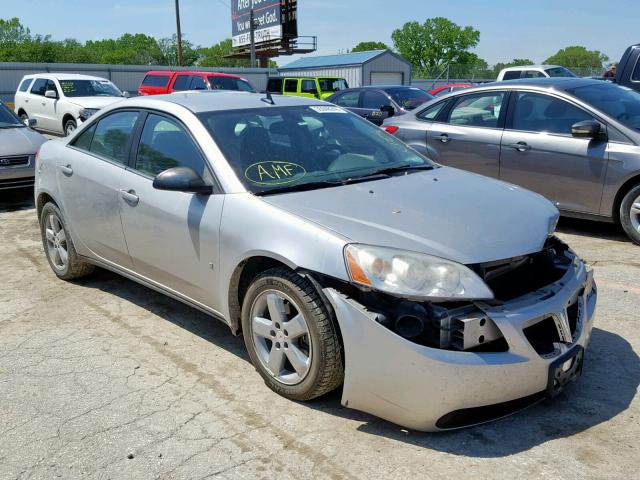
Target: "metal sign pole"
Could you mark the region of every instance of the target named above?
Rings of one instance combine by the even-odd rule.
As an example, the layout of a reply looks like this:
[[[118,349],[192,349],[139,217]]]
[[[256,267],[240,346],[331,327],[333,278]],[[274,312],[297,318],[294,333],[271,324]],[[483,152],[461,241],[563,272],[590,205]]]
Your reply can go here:
[[[255,36],[254,13],[253,7],[250,11],[250,67],[254,69],[256,61]]]
[[[177,56],[178,66],[182,66],[183,64],[182,39],[181,36],[181,26],[179,10],[179,0],[175,0],[176,17],[177,31]]]

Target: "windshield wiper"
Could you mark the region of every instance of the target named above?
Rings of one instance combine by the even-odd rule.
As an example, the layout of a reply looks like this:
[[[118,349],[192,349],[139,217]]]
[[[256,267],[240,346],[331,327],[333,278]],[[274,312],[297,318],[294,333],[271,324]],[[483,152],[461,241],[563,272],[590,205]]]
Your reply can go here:
[[[312,182],[309,182],[278,187],[253,193],[258,196],[262,196],[281,193],[290,192],[304,191],[322,188],[326,188],[344,185],[348,182],[342,181],[316,181]]]
[[[429,170],[434,169],[434,166],[426,164],[417,165],[413,164],[403,164],[401,165],[394,166],[383,168],[372,172],[367,176],[384,175],[389,175],[395,173],[412,171]]]

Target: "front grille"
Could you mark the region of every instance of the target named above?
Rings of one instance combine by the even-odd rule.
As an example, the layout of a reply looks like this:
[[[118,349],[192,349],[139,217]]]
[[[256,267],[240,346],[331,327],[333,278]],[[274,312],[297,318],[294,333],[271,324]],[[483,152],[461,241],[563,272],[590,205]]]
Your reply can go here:
[[[471,266],[494,292],[496,300],[505,302],[538,290],[559,280],[565,273],[571,262],[564,254],[567,249],[566,245],[552,237],[540,252],[504,260],[479,264]]]
[[[0,157],[0,167],[15,166],[23,166],[29,164],[30,157],[27,155],[23,156],[14,156]]]
[[[0,179],[0,190],[9,189],[31,187],[34,185],[34,177],[26,177],[28,178],[12,179]]]
[[[557,319],[552,316],[548,316],[540,321],[523,329],[523,333],[534,349],[540,356],[548,356],[556,353],[556,347],[554,343],[562,342],[561,334],[556,322]],[[576,332],[578,325],[578,320],[580,313],[580,309],[581,293],[566,310],[567,318],[572,336],[571,343],[576,339]]]

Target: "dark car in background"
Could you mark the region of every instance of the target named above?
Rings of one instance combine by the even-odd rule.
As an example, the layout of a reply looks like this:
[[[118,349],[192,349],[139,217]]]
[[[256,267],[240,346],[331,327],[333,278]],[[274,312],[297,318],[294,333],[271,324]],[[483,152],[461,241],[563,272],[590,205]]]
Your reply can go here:
[[[618,84],[635,90],[640,92],[640,44],[629,46],[618,64],[615,79],[614,81]]]
[[[551,200],[566,215],[619,223],[634,242],[640,244],[640,93],[608,82],[576,78],[540,78],[489,84],[481,87],[470,88],[433,101],[413,113],[384,121],[385,129],[439,163],[497,178],[537,192]]]
[[[434,97],[425,91],[416,87],[395,85],[397,86],[367,86],[343,90],[327,98],[327,101],[345,108],[367,119],[377,125],[381,125],[385,119],[396,115],[402,115],[413,110]]]

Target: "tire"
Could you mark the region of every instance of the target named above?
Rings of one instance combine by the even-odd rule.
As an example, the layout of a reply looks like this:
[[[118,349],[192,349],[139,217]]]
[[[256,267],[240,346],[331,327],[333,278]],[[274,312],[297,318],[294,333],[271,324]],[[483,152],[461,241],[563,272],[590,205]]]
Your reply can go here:
[[[631,189],[625,196],[621,202],[619,216],[621,225],[629,238],[635,243],[640,245],[640,183]]]
[[[69,136],[71,134],[75,131],[77,127],[77,123],[74,119],[70,119],[65,122],[64,127],[64,132],[65,136]]]
[[[80,260],[77,254],[67,227],[60,211],[56,205],[50,202],[43,207],[40,218],[41,235],[46,256],[50,266],[54,272],[60,279],[67,280],[71,280],[83,277],[93,272],[94,266]]]
[[[20,113],[19,116],[20,119],[23,123],[29,119],[29,117],[27,113],[23,111],[23,112]]]
[[[342,384],[344,374],[341,347],[336,327],[318,292],[308,280],[285,268],[274,268],[257,276],[246,292],[242,308],[242,327],[245,344],[253,364],[269,388],[288,399],[299,401],[310,400],[333,390]],[[277,311],[279,305],[282,316],[272,314],[272,306]],[[281,366],[269,369],[269,364]],[[306,357],[308,361],[305,365],[301,360]],[[253,317],[260,318],[260,322],[254,321]],[[272,363],[272,354],[276,360]]]

